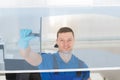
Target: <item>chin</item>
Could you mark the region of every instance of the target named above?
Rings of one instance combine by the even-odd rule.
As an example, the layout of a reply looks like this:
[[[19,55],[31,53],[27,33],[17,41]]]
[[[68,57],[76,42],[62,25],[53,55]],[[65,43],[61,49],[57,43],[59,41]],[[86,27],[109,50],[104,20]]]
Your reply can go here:
[[[71,52],[71,50],[64,50],[61,52]]]

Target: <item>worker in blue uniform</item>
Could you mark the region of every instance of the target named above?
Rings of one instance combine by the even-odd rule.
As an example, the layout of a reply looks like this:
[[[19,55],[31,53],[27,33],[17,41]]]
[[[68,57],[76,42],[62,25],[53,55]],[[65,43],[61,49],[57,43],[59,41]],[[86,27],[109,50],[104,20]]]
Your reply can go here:
[[[39,54],[32,51],[29,45],[30,40],[34,38],[36,36],[32,35],[30,37],[30,33],[32,33],[32,30],[26,29],[22,29],[20,32],[20,38],[18,44],[18,45],[20,49],[20,53],[27,62],[34,66],[39,66],[37,67],[41,70],[56,69],[75,69],[84,68],[88,68],[88,67],[83,61],[79,59],[74,55],[73,54],[72,50],[73,50],[74,43],[75,39],[74,37],[74,33],[72,29],[68,27],[62,27],[58,30],[57,35],[56,44],[58,48],[58,51],[57,52],[53,54],[49,53],[41,53]],[[90,71],[73,71],[69,72],[49,72],[45,73],[45,72],[40,74],[40,75],[42,79],[43,80],[90,80]]]

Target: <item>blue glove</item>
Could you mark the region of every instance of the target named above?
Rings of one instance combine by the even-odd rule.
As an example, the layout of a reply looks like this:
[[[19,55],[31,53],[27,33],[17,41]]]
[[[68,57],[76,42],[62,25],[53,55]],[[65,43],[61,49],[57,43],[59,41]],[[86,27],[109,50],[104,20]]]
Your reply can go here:
[[[30,40],[34,38],[35,36],[30,35],[32,32],[32,30],[28,29],[21,29],[20,32],[20,41],[19,39],[18,44],[19,48],[26,49],[29,45]]]

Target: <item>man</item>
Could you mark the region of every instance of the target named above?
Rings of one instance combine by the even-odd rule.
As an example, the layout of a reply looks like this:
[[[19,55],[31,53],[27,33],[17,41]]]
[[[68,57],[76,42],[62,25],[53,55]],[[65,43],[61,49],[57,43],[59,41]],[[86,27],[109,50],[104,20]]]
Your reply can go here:
[[[58,51],[57,52],[53,54],[49,53],[43,53],[39,54],[32,52],[32,51],[29,45],[29,41],[33,38],[35,37],[33,36],[29,36],[32,31],[30,30],[21,30],[20,34],[20,38],[19,42],[20,52],[21,54],[27,62],[34,66],[38,66],[38,68],[43,70],[44,69],[73,69],[78,68],[76,69],[81,68],[87,68],[87,66],[84,62],[80,60],[75,56],[72,53],[72,51],[75,39],[74,38],[74,33],[72,29],[68,27],[63,27],[59,29],[57,33],[57,37],[56,42],[58,47]],[[42,80],[63,80],[61,79],[66,80],[90,80],[90,72],[88,71],[83,71],[79,72],[60,72],[54,73],[56,72],[46,73],[41,73],[41,76]]]

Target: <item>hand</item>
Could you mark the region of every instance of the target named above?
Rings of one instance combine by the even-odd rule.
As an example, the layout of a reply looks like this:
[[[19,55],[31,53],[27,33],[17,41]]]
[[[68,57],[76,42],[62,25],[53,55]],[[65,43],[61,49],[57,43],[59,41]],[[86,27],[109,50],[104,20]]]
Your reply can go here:
[[[28,29],[21,29],[20,32],[20,38],[18,42],[18,44],[19,48],[26,49],[29,45],[30,40],[34,38],[34,36],[30,35],[32,32],[32,30]]]

